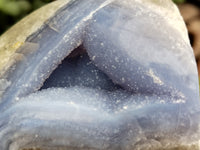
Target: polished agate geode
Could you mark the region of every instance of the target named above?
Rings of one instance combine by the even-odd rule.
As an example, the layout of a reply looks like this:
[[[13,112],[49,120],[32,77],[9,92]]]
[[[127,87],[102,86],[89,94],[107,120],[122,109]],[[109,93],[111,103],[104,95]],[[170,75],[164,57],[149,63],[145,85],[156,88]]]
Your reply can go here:
[[[185,26],[176,6],[169,0],[59,0],[40,9],[24,19],[7,31],[0,39],[0,146],[0,150],[20,150],[24,149],[63,150],[69,149],[134,150],[182,149],[199,150],[200,131],[199,127],[200,113],[198,78],[195,61]]]

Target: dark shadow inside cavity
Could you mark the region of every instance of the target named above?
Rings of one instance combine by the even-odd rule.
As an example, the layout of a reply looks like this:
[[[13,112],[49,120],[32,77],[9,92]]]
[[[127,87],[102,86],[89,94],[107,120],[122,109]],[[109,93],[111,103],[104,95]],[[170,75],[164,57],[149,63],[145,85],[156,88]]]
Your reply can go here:
[[[90,88],[102,89],[111,91],[122,88],[118,85],[114,84],[110,78],[104,73],[96,67],[92,61],[90,59],[86,51],[83,47],[84,46],[79,46],[81,47],[76,48],[70,55],[65,58],[62,62],[52,73],[47,80],[46,80],[41,88],[41,90],[53,87],[64,87],[79,86],[92,87]]]
[[[190,44],[193,46],[194,44],[194,35],[191,33],[189,33]]]

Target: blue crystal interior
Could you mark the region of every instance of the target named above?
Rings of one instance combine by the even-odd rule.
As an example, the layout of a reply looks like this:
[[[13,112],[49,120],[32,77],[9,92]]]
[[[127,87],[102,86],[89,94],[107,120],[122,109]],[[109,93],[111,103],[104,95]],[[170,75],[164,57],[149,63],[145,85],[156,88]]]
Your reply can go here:
[[[79,46],[79,47],[72,51],[70,55],[65,58],[51,74],[46,80],[41,88],[41,90],[53,87],[65,87],[80,86],[106,90],[111,91],[121,88],[119,85],[114,84],[112,80],[102,71],[98,69],[95,65],[90,59],[86,51],[87,50],[84,50],[83,46]]]

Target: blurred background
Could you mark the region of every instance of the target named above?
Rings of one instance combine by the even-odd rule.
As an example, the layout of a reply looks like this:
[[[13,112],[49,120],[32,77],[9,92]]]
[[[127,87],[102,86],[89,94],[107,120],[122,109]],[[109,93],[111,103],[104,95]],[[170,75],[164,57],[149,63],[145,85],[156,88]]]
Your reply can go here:
[[[56,0],[0,0],[0,35],[4,32],[11,26],[21,19],[22,18],[36,9],[50,2],[54,1]],[[190,42],[191,40],[191,45],[193,46],[194,52],[198,66],[198,71],[200,76],[200,0],[173,0],[178,6],[186,24],[189,32]]]
[[[37,9],[50,2],[54,1],[56,0],[0,0],[0,34],[1,34],[11,26],[21,19],[22,18],[36,9]]]

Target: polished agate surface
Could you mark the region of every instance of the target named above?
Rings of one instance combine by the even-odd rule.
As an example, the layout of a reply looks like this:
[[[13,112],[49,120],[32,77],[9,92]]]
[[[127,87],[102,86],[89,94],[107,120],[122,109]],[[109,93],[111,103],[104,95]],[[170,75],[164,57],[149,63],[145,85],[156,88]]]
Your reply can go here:
[[[188,37],[186,28],[177,8],[170,0],[58,0],[40,9],[21,21],[0,37],[0,150],[25,150],[29,149],[44,150],[144,150],[172,150],[176,149],[191,150],[198,150],[200,137],[200,109],[198,79],[195,61]]]

